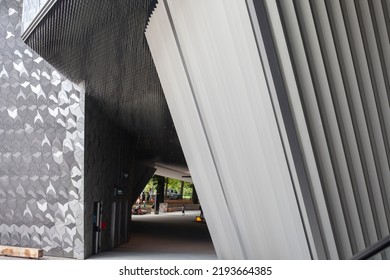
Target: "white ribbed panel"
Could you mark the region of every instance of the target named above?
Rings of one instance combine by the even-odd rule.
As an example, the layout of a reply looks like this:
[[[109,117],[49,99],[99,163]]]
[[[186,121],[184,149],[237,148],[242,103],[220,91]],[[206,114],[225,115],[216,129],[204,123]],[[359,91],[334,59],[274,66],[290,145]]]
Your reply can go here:
[[[157,6],[149,23],[146,35],[164,91],[187,161],[194,182],[195,182],[198,195],[201,201],[216,252],[220,259],[242,259],[244,256],[236,229],[230,216],[216,168],[214,162],[197,108],[185,70],[174,35],[172,30],[164,3],[160,2]]]
[[[209,229],[218,255],[223,258],[275,259],[307,259],[311,257],[288,168],[277,124],[245,1],[227,0],[204,1],[178,0],[160,1],[151,19],[146,35],[177,131],[208,222]]]
[[[306,112],[307,116],[306,120],[312,129],[312,141],[314,141],[318,154],[321,158],[321,161],[317,161],[317,165],[323,170],[322,182],[330,187],[324,190],[325,194],[328,190],[328,203],[332,203],[333,207],[329,209],[331,221],[341,229],[339,237],[341,245],[346,252],[351,252],[350,244],[341,203],[338,193],[335,175],[332,169],[331,158],[330,152],[327,147],[328,145],[324,129],[324,122],[321,118],[319,105],[314,94],[315,90],[310,67],[302,38],[300,34],[298,19],[296,15],[296,11],[293,2],[289,0],[285,0],[280,3],[282,7],[281,11],[286,22],[286,28],[289,34],[293,34],[290,39],[291,48],[293,55],[293,62],[298,70],[296,73],[298,82],[300,85],[300,93],[303,97],[303,106]],[[301,17],[304,19],[310,24],[310,18]]]
[[[387,1],[349,0],[262,0],[266,5],[270,24],[279,59],[279,66],[283,74],[292,112],[297,120],[301,118],[301,108],[304,113],[316,164],[321,183],[312,180],[313,199],[317,205],[319,217],[329,251],[329,258],[336,258],[331,240],[332,230],[339,258],[348,258],[389,234],[390,216],[390,175],[389,166],[390,150],[389,146],[390,118],[389,95],[390,97],[389,72],[390,46]],[[307,163],[308,175],[311,179],[316,178],[316,173],[310,165],[314,161],[308,150],[304,127],[296,120],[296,127],[302,146],[302,150]],[[297,101],[297,88],[299,92],[300,105]],[[330,224],[325,216],[329,212]],[[390,256],[383,254],[383,259]],[[327,203],[324,205],[322,195]]]
[[[288,133],[286,127],[291,124],[283,121],[284,108],[279,107],[279,102],[277,90],[278,85],[276,83],[273,79],[271,67],[265,44],[268,37],[265,40],[258,23],[259,17],[263,17],[265,15],[256,13],[256,8],[253,1],[247,0],[248,11],[249,11],[258,47],[270,94],[273,105],[275,115],[278,123],[279,129],[283,144],[287,162],[289,167],[292,180],[300,209],[300,213],[303,221],[306,232],[306,234],[313,259],[325,259],[326,255],[325,248],[315,211],[315,206],[311,200],[310,190],[307,185],[308,183],[307,179],[302,179],[298,173],[304,169],[303,165],[297,168],[294,160],[294,156],[292,151],[295,147],[290,145]],[[304,184],[308,187],[306,189],[299,185]],[[301,175],[306,177],[305,173]],[[296,145],[295,148],[299,149]]]
[[[302,106],[290,56],[285,37],[283,33],[283,28],[276,2],[273,0],[266,0],[264,3],[268,12],[269,20],[272,27],[276,48],[279,58],[280,66],[286,86],[287,93],[294,119],[299,140],[301,144],[302,153],[305,159],[305,167],[306,165],[308,179],[311,184],[313,199],[317,207],[318,214],[318,218],[322,226],[324,240],[328,254],[331,259],[337,259],[338,255],[334,237],[324,196],[313,150]]]
[[[322,11],[327,10],[324,1],[319,1],[315,3],[314,14],[318,21],[321,32],[318,33],[324,52],[330,61],[324,62],[332,66],[332,70],[328,75],[329,80],[322,79],[322,82],[329,82],[329,90],[334,103],[334,108],[336,115],[333,115],[340,128],[333,128],[342,138],[342,134],[349,135],[346,139],[345,150],[343,150],[342,139],[337,142],[337,148],[344,151],[337,154],[338,159],[341,163],[340,170],[342,176],[345,183],[345,195],[348,202],[349,210],[354,219],[353,224],[357,233],[357,240],[356,245],[360,251],[365,248],[362,231],[367,231],[367,238],[373,242],[377,240],[372,216],[372,212],[369,206],[369,199],[367,193],[363,191],[365,187],[364,182],[363,170],[361,166],[356,137],[353,127],[353,123],[344,86],[339,62],[337,57],[337,53],[329,19]],[[347,159],[350,158],[351,165],[350,170],[356,175],[349,177]],[[361,224],[358,219],[362,215],[366,221],[365,225]],[[362,201],[355,200],[355,190]],[[340,114],[340,118],[337,122],[337,114]],[[327,107],[333,107],[330,102]],[[356,183],[354,190],[351,186]],[[367,229],[360,229],[367,226]]]

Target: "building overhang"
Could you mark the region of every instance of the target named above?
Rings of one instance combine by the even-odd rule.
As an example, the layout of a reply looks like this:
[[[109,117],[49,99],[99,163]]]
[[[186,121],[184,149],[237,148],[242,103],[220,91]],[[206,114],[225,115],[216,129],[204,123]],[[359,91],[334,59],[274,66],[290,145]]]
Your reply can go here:
[[[147,160],[167,164],[179,165],[187,167],[176,132],[144,34],[146,24],[156,4],[155,0],[136,0],[131,1],[123,0],[114,1],[88,0],[81,1],[77,0],[49,0],[44,3],[35,1],[40,8],[31,20],[29,19],[23,33],[23,41],[69,79],[76,82],[85,81],[87,101],[102,109],[105,115],[123,128],[125,132],[130,134],[136,143],[136,152],[139,160]],[[29,8],[27,0],[25,8]]]

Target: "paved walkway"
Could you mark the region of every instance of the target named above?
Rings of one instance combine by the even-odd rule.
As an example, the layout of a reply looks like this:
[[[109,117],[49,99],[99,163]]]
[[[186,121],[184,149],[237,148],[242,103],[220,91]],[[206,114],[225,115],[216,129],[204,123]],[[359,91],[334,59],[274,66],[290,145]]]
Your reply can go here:
[[[132,219],[132,233],[130,242],[126,244],[119,246],[110,251],[101,253],[89,258],[94,260],[99,259],[109,260],[110,259],[136,259],[140,260],[161,259],[171,259],[186,260],[197,259],[204,260],[217,258],[206,224],[194,222],[196,215],[199,215],[199,211],[186,211],[186,215],[182,216],[181,212],[166,213],[157,215],[151,214],[138,216],[134,215]]]
[[[148,214],[139,216],[133,215],[132,219],[132,232],[130,242],[119,246],[110,251],[105,252],[92,256],[87,260],[125,260],[129,259],[146,260],[160,259],[173,260],[202,260],[217,259],[216,254],[206,224],[194,222],[196,215],[199,215],[199,211],[187,211],[184,217],[181,212],[163,213],[158,215],[152,214]],[[28,260],[23,258],[8,257],[0,256],[0,260]],[[45,256],[41,260],[65,259],[55,257]]]

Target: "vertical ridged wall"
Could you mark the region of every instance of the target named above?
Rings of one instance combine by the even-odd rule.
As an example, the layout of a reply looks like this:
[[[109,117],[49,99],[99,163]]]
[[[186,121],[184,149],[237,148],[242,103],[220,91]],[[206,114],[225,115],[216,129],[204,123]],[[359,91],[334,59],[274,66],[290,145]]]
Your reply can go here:
[[[310,138],[311,146],[301,147],[307,167],[315,163],[316,168],[306,167],[320,223],[324,222],[323,216],[328,215],[331,225],[323,224],[322,233],[325,239],[334,236],[337,252],[328,252],[328,258],[348,258],[389,234],[390,216],[390,173],[389,169],[390,155],[389,143],[390,137],[390,83],[390,67],[389,18],[388,1],[346,0],[325,0],[320,1],[298,0],[264,0],[284,82],[297,129],[302,125],[301,112],[303,108],[305,119]],[[299,132],[298,136],[303,144],[303,133]],[[325,198],[325,205],[320,201]]]

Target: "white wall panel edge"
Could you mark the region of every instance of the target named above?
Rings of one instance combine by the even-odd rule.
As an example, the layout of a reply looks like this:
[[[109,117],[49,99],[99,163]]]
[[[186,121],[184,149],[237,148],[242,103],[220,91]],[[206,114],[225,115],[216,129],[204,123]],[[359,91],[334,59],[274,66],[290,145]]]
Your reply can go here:
[[[242,250],[237,233],[230,216],[225,213],[229,213],[227,203],[223,198],[223,193],[218,176],[196,106],[192,96],[191,90],[174,36],[173,31],[170,25],[164,2],[160,2],[156,8],[150,21],[146,32],[146,36],[156,67],[179,138],[194,182],[207,220],[210,232],[218,257],[222,259],[241,259],[245,258],[245,254]]]
[[[316,158],[315,162],[317,166],[323,186],[322,189],[327,203],[332,205],[332,207],[327,207],[337,246],[341,258],[352,257],[352,251],[350,239],[346,221],[347,216],[343,209],[341,198],[338,194],[338,187],[335,174],[333,171],[333,165],[330,152],[330,140],[325,133],[325,128],[327,124],[321,115],[319,101],[317,95],[319,92],[315,85],[314,74],[310,62],[310,53],[306,52],[312,47],[308,41],[309,34],[305,28],[304,17],[301,13],[302,1],[293,2],[286,0],[279,1],[281,14],[283,18],[286,35],[291,53],[291,58],[294,65],[294,72],[307,122]]]
[[[257,41],[261,59],[267,79],[275,112],[275,116],[279,126],[280,135],[285,149],[284,149],[288,163],[299,206],[307,237],[313,259],[318,259],[317,245],[315,243],[312,230],[303,196],[298,177],[292,153],[281,110],[276,92],[275,86],[266,52],[262,35],[258,22],[258,20],[253,2],[255,0],[246,0],[251,18],[253,22],[252,24]]]

